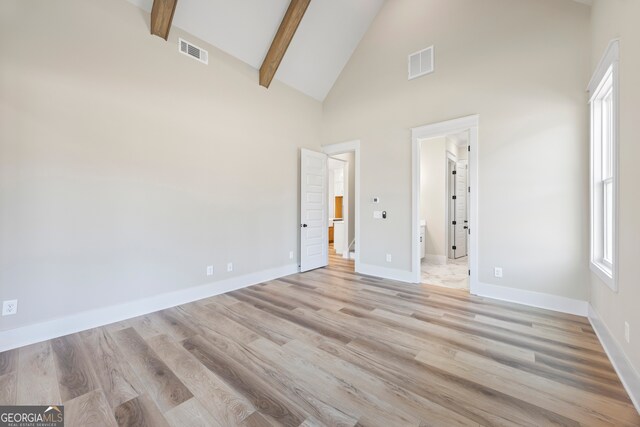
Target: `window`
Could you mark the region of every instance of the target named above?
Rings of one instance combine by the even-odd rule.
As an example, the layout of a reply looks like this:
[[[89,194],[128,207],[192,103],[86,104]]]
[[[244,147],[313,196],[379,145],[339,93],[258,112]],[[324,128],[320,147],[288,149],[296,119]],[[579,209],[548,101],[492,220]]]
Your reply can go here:
[[[617,129],[618,107],[618,70],[619,44],[617,40],[610,43],[604,56],[597,68],[589,86],[591,118],[591,269],[613,290],[617,290],[615,273],[616,267],[616,239],[617,185]]]

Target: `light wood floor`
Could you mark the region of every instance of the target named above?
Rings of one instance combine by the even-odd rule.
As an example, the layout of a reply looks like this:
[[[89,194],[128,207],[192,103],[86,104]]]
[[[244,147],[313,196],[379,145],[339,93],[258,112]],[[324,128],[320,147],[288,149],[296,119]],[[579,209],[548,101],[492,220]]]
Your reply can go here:
[[[282,425],[408,426],[505,425],[584,425],[639,426],[640,420],[586,319],[469,296],[465,291],[404,284],[357,275],[351,262],[333,256],[331,267],[281,279],[122,322],[25,347],[0,354],[0,405],[64,403],[68,426],[259,426]]]

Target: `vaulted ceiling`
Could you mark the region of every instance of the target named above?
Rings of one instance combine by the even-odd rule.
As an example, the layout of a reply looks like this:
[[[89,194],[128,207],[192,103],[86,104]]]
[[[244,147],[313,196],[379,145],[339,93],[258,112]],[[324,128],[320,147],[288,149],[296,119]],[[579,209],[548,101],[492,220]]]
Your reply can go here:
[[[275,75],[276,79],[320,101],[324,100],[345,65],[385,0],[312,0]],[[178,0],[173,20],[173,24],[254,67],[259,69],[278,29],[289,4],[289,0]],[[150,12],[154,0],[127,0],[143,9]]]

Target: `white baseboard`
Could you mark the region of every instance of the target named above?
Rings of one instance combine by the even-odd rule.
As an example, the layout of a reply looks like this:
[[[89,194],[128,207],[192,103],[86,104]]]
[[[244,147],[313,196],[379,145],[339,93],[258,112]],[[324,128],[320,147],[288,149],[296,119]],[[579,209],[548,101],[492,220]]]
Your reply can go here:
[[[549,294],[489,284],[483,283],[472,283],[470,291],[474,295],[512,302],[539,308],[582,316],[588,316],[588,301],[579,300],[550,294]]]
[[[430,264],[435,265],[446,265],[447,263],[447,257],[445,256],[438,255],[426,254],[425,257],[425,261]]]
[[[203,285],[163,294],[143,299],[83,312],[39,323],[0,332],[0,352],[97,327],[157,311],[253,285],[296,273],[300,270],[296,264],[292,264],[235,277]]]
[[[409,271],[395,269],[360,263],[359,262],[357,273],[398,281],[410,283],[414,283],[413,273]]]
[[[588,316],[589,320],[623,385],[630,397],[637,411],[640,413],[640,375],[634,368],[617,342],[593,307],[589,303],[588,312]]]

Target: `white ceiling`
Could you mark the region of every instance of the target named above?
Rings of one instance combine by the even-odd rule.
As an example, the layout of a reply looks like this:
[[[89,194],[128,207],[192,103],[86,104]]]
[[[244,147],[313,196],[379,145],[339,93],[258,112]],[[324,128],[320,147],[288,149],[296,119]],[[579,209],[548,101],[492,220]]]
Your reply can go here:
[[[310,4],[274,78],[320,101],[324,99],[385,0],[313,0]],[[288,6],[290,0],[178,0],[173,24],[254,67],[259,69]],[[149,12],[154,0],[127,0]]]

